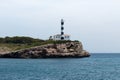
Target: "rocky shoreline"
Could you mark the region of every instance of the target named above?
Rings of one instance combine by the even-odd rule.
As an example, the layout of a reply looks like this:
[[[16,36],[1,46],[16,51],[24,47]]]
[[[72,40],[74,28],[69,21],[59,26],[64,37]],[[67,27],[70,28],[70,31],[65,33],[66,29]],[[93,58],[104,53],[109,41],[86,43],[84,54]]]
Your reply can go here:
[[[38,46],[26,49],[16,51],[12,52],[4,53],[5,54],[0,54],[0,58],[78,58],[89,57],[90,55],[87,51],[83,50],[83,46],[81,42],[65,42],[67,43],[62,43],[58,44],[54,43],[55,44],[48,44],[40,46]]]

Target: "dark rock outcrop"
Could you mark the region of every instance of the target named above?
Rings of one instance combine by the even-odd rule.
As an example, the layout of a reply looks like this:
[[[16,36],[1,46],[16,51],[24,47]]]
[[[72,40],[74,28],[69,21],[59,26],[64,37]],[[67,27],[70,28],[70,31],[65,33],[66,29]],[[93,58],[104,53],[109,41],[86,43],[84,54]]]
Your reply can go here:
[[[17,51],[3,54],[0,55],[1,58],[59,58],[74,57],[78,58],[85,57],[89,57],[90,55],[87,51],[83,50],[83,47],[81,42],[65,42],[67,43],[57,44],[50,44],[39,46],[34,47],[27,49]]]

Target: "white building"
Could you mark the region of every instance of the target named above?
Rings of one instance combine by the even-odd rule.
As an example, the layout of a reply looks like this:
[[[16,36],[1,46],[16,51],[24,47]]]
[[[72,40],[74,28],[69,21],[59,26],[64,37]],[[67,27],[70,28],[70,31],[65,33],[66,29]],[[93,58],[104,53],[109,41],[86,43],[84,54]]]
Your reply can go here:
[[[53,40],[61,40],[61,38],[65,38],[62,40],[70,40],[70,35],[64,34],[65,35],[58,34],[53,36]]]

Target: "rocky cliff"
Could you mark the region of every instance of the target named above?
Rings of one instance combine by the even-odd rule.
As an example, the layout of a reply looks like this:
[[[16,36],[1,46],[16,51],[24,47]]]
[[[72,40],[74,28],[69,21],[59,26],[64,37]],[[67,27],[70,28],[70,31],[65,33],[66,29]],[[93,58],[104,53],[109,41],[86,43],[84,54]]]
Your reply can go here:
[[[90,55],[87,51],[83,50],[83,47],[81,42],[65,42],[67,43],[63,43],[55,44],[57,43],[52,44],[48,44],[40,46],[38,46],[30,48],[17,51],[7,53],[3,54],[0,55],[1,58],[58,58],[73,57],[79,58],[84,57],[89,57]]]

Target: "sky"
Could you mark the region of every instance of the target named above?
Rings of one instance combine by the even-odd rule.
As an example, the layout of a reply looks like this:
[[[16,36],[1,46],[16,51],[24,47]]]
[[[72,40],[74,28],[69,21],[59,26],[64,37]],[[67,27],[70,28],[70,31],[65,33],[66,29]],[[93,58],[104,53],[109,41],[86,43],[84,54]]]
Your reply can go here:
[[[120,0],[0,0],[0,37],[11,36],[27,36],[35,38],[46,39],[50,38],[49,37],[49,36],[60,33],[60,20],[64,18],[65,23],[64,28],[65,26],[65,31],[64,29],[65,34],[70,34],[71,36],[71,40],[78,40],[82,42],[84,49],[90,52],[91,53],[120,53]]]

